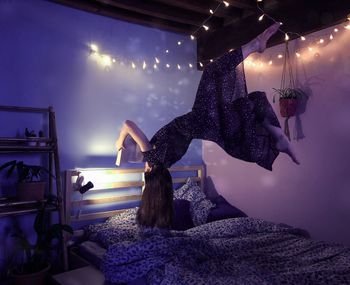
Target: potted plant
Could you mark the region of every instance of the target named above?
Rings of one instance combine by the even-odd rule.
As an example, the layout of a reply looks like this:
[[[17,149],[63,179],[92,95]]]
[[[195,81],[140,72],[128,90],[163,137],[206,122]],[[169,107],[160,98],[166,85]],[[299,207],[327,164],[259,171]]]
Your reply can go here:
[[[17,240],[18,246],[16,256],[17,256],[19,252],[20,261],[8,270],[16,285],[39,285],[46,284],[45,281],[48,272],[51,266],[51,256],[52,250],[58,249],[64,237],[64,232],[71,234],[73,234],[73,230],[69,225],[57,223],[49,225],[50,218],[46,209],[48,205],[58,206],[58,201],[56,197],[52,196],[48,201],[40,203],[34,222],[33,227],[36,234],[36,240],[32,245],[20,229],[19,229],[11,236]]]
[[[300,89],[296,88],[288,88],[280,89],[272,88],[275,92],[273,99],[273,102],[275,102],[275,98],[276,94],[278,95],[280,108],[280,112],[282,117],[284,117],[288,118],[296,115],[297,110],[298,106],[298,102],[303,95],[304,92]]]
[[[42,174],[46,173],[53,177],[53,175],[45,168],[41,166],[33,165],[28,165],[21,161],[13,160],[8,162],[7,162],[0,166],[0,171],[7,169],[6,177],[8,178],[15,173],[17,173],[17,196],[20,201],[34,201],[43,200],[45,190],[46,182],[41,180]]]
[[[28,140],[27,143],[28,146],[36,146],[37,143],[36,138],[37,137],[36,134],[34,130],[29,131],[28,128],[25,128],[25,136],[27,139]]]

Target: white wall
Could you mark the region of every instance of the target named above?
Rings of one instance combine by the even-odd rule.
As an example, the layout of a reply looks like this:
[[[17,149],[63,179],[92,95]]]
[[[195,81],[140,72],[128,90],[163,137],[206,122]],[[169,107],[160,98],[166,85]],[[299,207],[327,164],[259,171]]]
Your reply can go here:
[[[295,40],[290,45],[291,52],[299,51],[301,55],[297,62],[298,68],[297,76],[300,84],[307,84],[307,79],[313,92],[306,113],[301,116],[306,138],[292,143],[301,162],[300,166],[295,165],[285,154],[280,154],[273,166],[274,171],[270,172],[254,164],[240,161],[228,156],[216,145],[210,142],[203,143],[203,159],[207,166],[207,174],[212,177],[217,190],[233,204],[245,211],[248,215],[276,222],[283,222],[309,230],[314,238],[319,239],[340,242],[350,245],[350,153],[349,148],[350,134],[350,33],[341,26],[338,33],[334,33],[333,28],[321,31],[308,36],[307,40],[314,49],[310,52],[306,43]],[[281,45],[267,50],[264,54],[251,57],[247,61],[254,59],[256,68],[245,62],[248,91],[260,90],[265,91],[271,103],[273,95],[272,87],[279,88],[282,69],[282,61],[276,57],[285,48]],[[326,40],[324,44],[311,43],[310,40],[315,41],[322,37]],[[283,125],[277,104],[272,104],[280,120]],[[335,39],[330,43],[329,36],[332,32]],[[266,64],[260,68],[259,59]],[[272,58],[273,62],[271,66],[267,64]],[[293,131],[294,118],[291,125]]]

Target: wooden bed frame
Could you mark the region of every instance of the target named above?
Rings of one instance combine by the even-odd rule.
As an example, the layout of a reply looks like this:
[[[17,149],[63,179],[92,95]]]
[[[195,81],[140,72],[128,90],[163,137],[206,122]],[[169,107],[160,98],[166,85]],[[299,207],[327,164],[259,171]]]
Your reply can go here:
[[[130,207],[121,207],[121,209],[106,211],[102,210],[91,213],[84,213],[84,207],[91,205],[98,205],[103,207],[103,204],[106,204],[136,202],[140,200],[144,183],[144,168],[129,168],[125,169],[121,168],[81,168],[81,169],[66,170],[65,201],[65,209],[66,223],[71,225],[80,221],[92,221],[98,219],[110,217]],[[173,166],[169,170],[173,177],[173,185],[178,187],[186,182],[187,178],[190,177],[199,183],[202,190],[204,186],[205,170],[204,165],[196,165],[192,166]],[[74,199],[73,195],[77,196],[77,190],[76,183],[77,179],[80,175],[84,176],[85,184],[90,178],[94,185],[85,199]],[[82,211],[80,215],[73,215],[71,210],[79,207]],[[97,194],[99,190],[103,190],[105,197],[94,197],[91,193]],[[129,189],[133,189],[129,195],[124,193]],[[123,189],[125,191],[119,191]]]

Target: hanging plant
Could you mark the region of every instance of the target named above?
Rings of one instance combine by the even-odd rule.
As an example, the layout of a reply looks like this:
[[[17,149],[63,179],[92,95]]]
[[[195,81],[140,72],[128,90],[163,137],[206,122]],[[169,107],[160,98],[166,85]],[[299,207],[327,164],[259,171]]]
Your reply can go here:
[[[279,89],[273,88],[275,92],[273,98],[273,102],[275,103],[277,95],[279,101],[280,111],[281,116],[285,118],[284,131],[290,141],[290,133],[289,126],[288,122],[290,118],[297,115],[299,103],[301,102],[302,98],[305,98],[305,94],[303,90],[295,87],[295,83],[292,69],[292,65],[289,52],[288,45],[288,40],[286,43],[284,61],[281,82],[281,86]]]

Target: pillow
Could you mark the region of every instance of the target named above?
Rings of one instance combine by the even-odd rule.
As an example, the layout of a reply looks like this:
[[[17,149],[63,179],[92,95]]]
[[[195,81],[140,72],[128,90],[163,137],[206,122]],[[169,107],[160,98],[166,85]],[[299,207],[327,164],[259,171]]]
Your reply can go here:
[[[174,199],[183,199],[183,195],[191,188],[199,185],[190,177],[188,177],[184,185],[179,188],[175,190],[174,191]]]
[[[188,178],[186,182],[183,186],[178,189],[174,191],[174,199],[182,199],[186,200],[190,202],[190,211],[193,223],[196,226],[206,223],[209,212],[211,208],[215,206],[211,201],[207,199],[205,194],[201,190],[201,189],[195,181],[190,178]]]
[[[211,209],[209,213],[207,218],[207,222],[209,222],[230,218],[243,217],[247,217],[247,216],[244,212],[230,204],[223,196],[219,195],[219,196],[213,199],[212,202],[214,202],[215,206],[215,207]]]
[[[190,211],[190,207],[191,203],[189,201],[182,199],[175,199],[173,204],[174,210],[174,215],[173,219],[172,228],[173,230],[182,231],[186,230],[190,228],[194,227]]]

